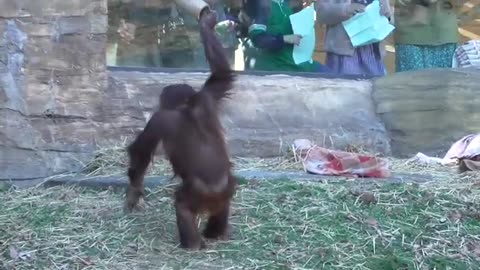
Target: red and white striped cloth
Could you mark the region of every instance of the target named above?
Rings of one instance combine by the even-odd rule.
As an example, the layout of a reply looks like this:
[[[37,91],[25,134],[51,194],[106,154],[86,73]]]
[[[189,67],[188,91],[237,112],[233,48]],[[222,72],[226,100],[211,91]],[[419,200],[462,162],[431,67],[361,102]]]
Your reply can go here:
[[[323,175],[346,176],[376,178],[385,178],[390,176],[389,165],[388,160],[372,156],[342,151],[328,149],[312,145],[310,141],[302,139],[300,140],[295,140],[294,144],[295,152],[302,160],[305,169],[308,173]]]

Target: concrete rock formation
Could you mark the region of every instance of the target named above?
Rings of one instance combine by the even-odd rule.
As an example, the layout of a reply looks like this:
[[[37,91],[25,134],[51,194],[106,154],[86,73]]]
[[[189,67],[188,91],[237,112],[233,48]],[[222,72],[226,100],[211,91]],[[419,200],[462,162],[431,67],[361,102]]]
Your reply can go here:
[[[0,92],[0,159],[0,179],[21,179],[43,177],[77,168],[90,159],[95,146],[96,135],[101,131],[103,92],[107,85],[107,77],[105,61],[105,51],[107,23],[107,10],[106,1],[100,0],[65,1],[61,0],[12,1],[5,0],[0,2],[1,7],[0,14]]]
[[[288,150],[295,139],[306,137],[323,146],[341,149],[353,146],[359,146],[372,151],[386,154],[390,153],[386,131],[375,114],[371,94],[372,85],[369,80],[360,81],[333,79],[305,78],[282,75],[257,76],[249,75],[240,75],[236,83],[234,95],[225,107],[223,120],[230,149],[233,155],[265,157],[278,156]],[[122,71],[109,72],[109,87],[106,93],[123,100],[119,102],[128,108],[116,116],[123,118],[113,122],[118,124],[117,129],[126,131],[125,127],[142,129],[158,102],[157,97],[163,87],[169,84],[182,82],[190,84],[198,89],[207,77],[208,73],[146,73]],[[135,117],[139,120],[136,127],[121,120]]]
[[[380,117],[388,130],[391,141],[392,152],[397,156],[406,157],[411,157],[418,152],[426,153],[443,157],[453,143],[457,140],[470,133],[477,133],[480,129],[480,70],[473,68],[463,69],[437,69],[398,73],[375,80],[373,98],[376,105],[376,112]]]
[[[171,83],[186,82],[200,88],[208,73],[149,73],[106,70],[107,0],[101,0],[15,0],[0,0],[0,150],[0,180],[39,178],[82,169],[85,163],[91,160],[96,149],[124,141],[125,136],[132,136],[143,127],[156,105],[162,87]],[[435,70],[391,75],[373,81],[295,77],[280,75],[263,76],[241,75],[232,101],[227,104],[223,118],[232,155],[265,157],[283,154],[295,139],[306,138],[326,147],[341,149],[355,147],[379,153],[411,156],[418,152],[429,154],[446,151],[449,145],[464,134],[478,131],[479,97],[480,71],[462,70]]]

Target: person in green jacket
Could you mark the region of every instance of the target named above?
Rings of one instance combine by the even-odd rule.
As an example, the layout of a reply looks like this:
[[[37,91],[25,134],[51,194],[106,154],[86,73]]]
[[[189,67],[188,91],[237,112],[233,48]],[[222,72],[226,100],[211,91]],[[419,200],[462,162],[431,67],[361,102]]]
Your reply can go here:
[[[452,58],[457,47],[459,40],[457,18],[454,4],[449,0],[396,0],[395,5],[395,24],[396,28],[394,35],[396,54],[396,71],[398,72],[431,68],[450,68],[452,64]]]
[[[300,43],[301,37],[294,34],[291,25],[289,16],[299,11],[303,8],[303,1],[285,0],[258,0],[254,1],[246,1],[246,13],[252,20],[248,30],[248,36],[254,46],[258,49],[250,64],[249,62],[246,66],[257,70],[274,71],[315,72],[329,72],[326,67],[315,61],[295,64],[292,53],[294,46]]]

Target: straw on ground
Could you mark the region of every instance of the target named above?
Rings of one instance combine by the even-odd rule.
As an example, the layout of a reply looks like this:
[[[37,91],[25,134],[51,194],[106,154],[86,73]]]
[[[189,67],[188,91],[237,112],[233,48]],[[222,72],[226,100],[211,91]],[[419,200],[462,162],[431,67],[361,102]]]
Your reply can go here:
[[[125,175],[128,164],[127,156],[125,151],[126,147],[125,142],[118,145],[106,148],[102,148],[97,151],[94,159],[88,164],[86,164],[86,170],[82,173],[89,176],[102,175],[100,176],[113,175]],[[304,170],[303,166],[292,150],[287,155],[271,158],[247,158],[233,157],[232,159],[236,171],[251,170],[257,169],[271,171],[300,171]],[[420,173],[428,173],[432,175],[447,173],[451,173],[451,170],[435,166],[425,166],[412,163],[407,160],[389,158],[391,170],[397,172]],[[157,155],[146,173],[150,175],[166,175],[171,174],[171,169],[169,164],[162,155]],[[367,154],[362,148],[353,145],[346,148],[346,151],[353,152],[359,152]]]
[[[401,160],[391,159],[393,172],[413,172],[433,181],[404,185],[381,182],[365,185],[362,180],[352,181],[297,182],[293,179],[281,179],[266,181],[242,181],[234,200],[231,220],[233,237],[231,241],[210,243],[207,251],[189,253],[177,247],[175,220],[171,197],[174,186],[168,186],[149,191],[144,211],[130,215],[122,214],[123,191],[112,190],[100,191],[77,187],[33,188],[19,191],[9,187],[0,188],[0,269],[265,269],[480,269],[480,178],[478,174],[457,174],[452,168],[436,166],[420,166]],[[100,150],[96,159],[89,164],[87,172],[92,175],[125,175],[126,161],[123,146]],[[236,170],[259,169],[265,170],[302,170],[302,166],[292,157],[269,159],[235,159]],[[169,165],[158,157],[149,174],[170,174]]]
[[[151,190],[147,198],[148,203],[143,212],[127,215],[122,212],[123,192],[108,190],[100,192],[83,188],[65,187],[20,190],[8,189],[0,192],[0,269],[170,269],[423,269],[480,269],[480,197],[478,175],[437,174],[434,182],[406,185],[382,183],[365,186],[357,182],[331,183],[296,182],[292,179],[264,181],[242,181],[234,201],[231,221],[233,237],[230,241],[209,244],[209,249],[202,252],[186,252],[177,247],[175,217],[171,201],[173,185]]]

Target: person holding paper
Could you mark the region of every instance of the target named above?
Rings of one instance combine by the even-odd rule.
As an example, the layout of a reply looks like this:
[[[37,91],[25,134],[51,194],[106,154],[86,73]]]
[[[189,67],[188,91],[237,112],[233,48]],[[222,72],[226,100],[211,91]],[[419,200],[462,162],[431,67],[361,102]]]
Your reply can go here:
[[[382,76],[386,74],[386,69],[384,64],[385,48],[383,42],[379,42],[357,47],[353,47],[349,37],[343,26],[342,22],[346,21],[356,14],[364,11],[366,6],[372,3],[374,0],[317,0],[317,18],[320,23],[326,25],[326,31],[324,43],[324,49],[326,52],[326,65],[334,72],[341,74]],[[380,11],[381,15],[389,18],[391,14],[390,4],[388,0],[375,0],[380,2]]]
[[[395,2],[395,18],[396,30],[394,35],[396,54],[396,71],[398,72],[431,68],[450,68],[452,65],[452,61],[459,39],[458,26],[454,3],[448,0],[403,0]]]
[[[308,61],[296,64],[293,55],[294,46],[298,46],[302,40],[302,36],[294,34],[290,20],[290,15],[302,10],[304,6],[303,1],[291,0],[252,0],[246,2],[245,10],[248,16],[252,19],[248,31],[248,36],[255,47],[259,49],[253,62],[252,60],[253,69],[272,71],[320,72],[328,72],[328,69],[316,61]]]

